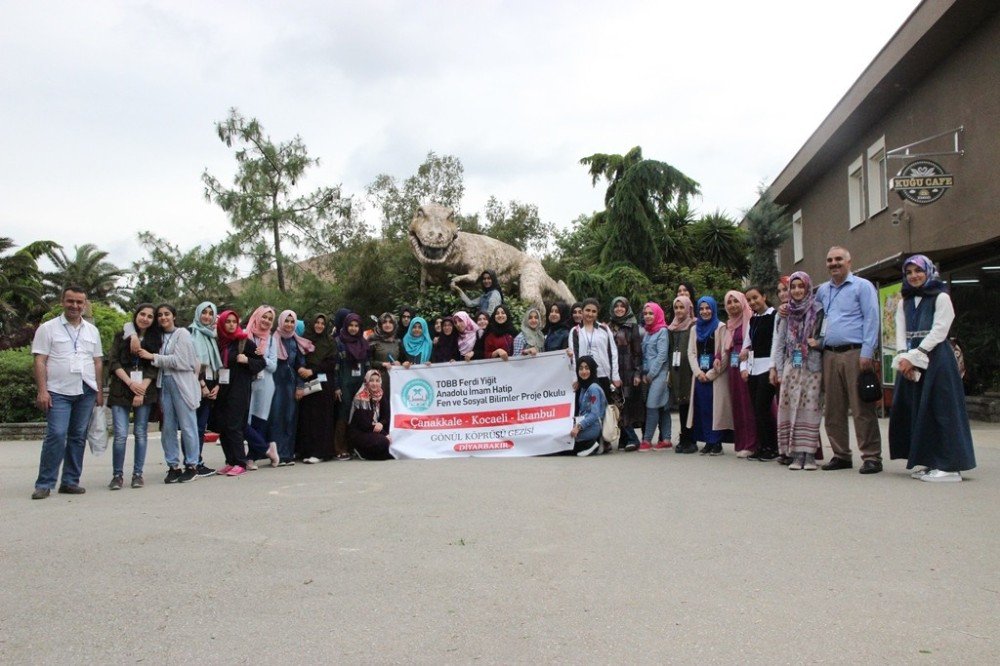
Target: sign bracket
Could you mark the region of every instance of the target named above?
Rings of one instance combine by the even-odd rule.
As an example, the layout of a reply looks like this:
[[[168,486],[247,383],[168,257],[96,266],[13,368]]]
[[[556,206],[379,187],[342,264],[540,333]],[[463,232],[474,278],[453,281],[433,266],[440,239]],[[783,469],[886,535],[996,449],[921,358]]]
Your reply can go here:
[[[930,136],[900,147],[890,150],[886,152],[886,159],[908,159],[925,157],[954,155],[963,156],[965,151],[960,147],[960,137],[964,132],[964,125],[959,127]],[[952,136],[953,149],[946,151],[934,151],[915,153],[911,153],[911,149],[949,135]]]

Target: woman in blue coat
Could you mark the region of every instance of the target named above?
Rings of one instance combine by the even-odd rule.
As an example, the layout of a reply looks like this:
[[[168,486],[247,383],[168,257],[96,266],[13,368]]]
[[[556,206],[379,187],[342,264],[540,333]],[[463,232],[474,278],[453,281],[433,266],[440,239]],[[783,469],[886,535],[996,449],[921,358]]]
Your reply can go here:
[[[659,425],[659,441],[650,448],[658,450],[671,448],[671,416],[669,406],[669,387],[668,383],[669,369],[669,333],[662,308],[654,302],[648,302],[643,309],[643,320],[646,333],[642,340],[642,369],[643,381],[648,387],[646,402],[646,417],[641,450],[647,450]]]
[[[592,356],[582,356],[577,359],[577,412],[574,426],[569,434],[574,438],[574,453],[578,456],[583,457],[591,455],[600,447],[603,418],[607,408],[607,401],[602,388],[597,382],[597,364]]]

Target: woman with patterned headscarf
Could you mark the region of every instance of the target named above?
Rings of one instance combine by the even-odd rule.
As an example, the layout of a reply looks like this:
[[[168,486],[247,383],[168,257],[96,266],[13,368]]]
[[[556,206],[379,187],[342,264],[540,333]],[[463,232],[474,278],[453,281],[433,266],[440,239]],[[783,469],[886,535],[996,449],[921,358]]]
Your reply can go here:
[[[362,460],[388,460],[394,457],[390,454],[389,419],[390,415],[388,394],[381,385],[381,375],[373,369],[366,373],[363,383],[356,393],[350,405],[348,439],[350,445]]]
[[[629,451],[649,451],[654,447],[648,441],[641,445],[635,428],[643,428],[646,416],[643,386],[641,382],[643,361],[642,336],[639,323],[627,299],[621,295],[612,299],[609,310],[608,324],[613,334],[614,343],[617,347],[618,365],[623,403],[621,408],[619,426],[621,432],[617,448]],[[660,444],[670,444],[669,438]]]
[[[313,343],[307,339],[295,333],[298,317],[293,310],[283,310],[278,317],[278,327],[272,337],[277,348],[277,368],[274,374],[275,391],[268,423],[270,439],[278,445],[279,466],[294,465],[295,449],[297,429],[298,409],[297,398],[301,398],[304,381],[311,373],[306,366],[305,355],[315,350]]]
[[[905,458],[912,477],[929,482],[957,482],[962,480],[961,472],[973,469],[976,465],[962,382],[954,352],[948,342],[948,333],[954,320],[954,309],[946,286],[940,279],[934,264],[924,254],[908,257],[903,266],[904,282],[896,314],[896,356],[892,364],[897,372],[889,427],[890,455],[892,459]]]
[[[277,368],[277,347],[272,336],[272,328],[277,314],[273,307],[261,304],[249,317],[245,330],[255,347],[254,354],[261,358],[265,363],[264,369],[256,375],[251,387],[251,399],[248,424],[244,434],[252,450],[265,449],[272,466],[277,466],[280,461],[276,443],[268,439],[268,420],[274,395],[274,374]]]
[[[693,303],[687,295],[676,296],[672,304],[673,315],[670,323],[667,327],[669,333],[670,363],[669,383],[671,396],[678,409],[680,428],[678,443],[673,452],[680,454],[690,454],[698,451],[688,419],[694,376],[691,365],[687,361],[686,356],[689,345],[692,329],[695,325],[696,320]]]
[[[382,387],[384,391],[389,392],[389,367],[394,364],[399,364],[401,358],[397,319],[391,312],[384,312],[379,317],[375,328],[371,336],[368,340],[370,348],[370,359],[371,367],[378,370],[382,380]]]
[[[734,431],[735,447],[738,457],[745,458],[756,452],[757,442],[757,428],[748,386],[742,377],[743,363],[740,358],[744,340],[749,334],[749,324],[753,314],[744,294],[736,289],[726,292],[724,303],[728,317],[725,327],[722,361],[729,376],[728,381]]]

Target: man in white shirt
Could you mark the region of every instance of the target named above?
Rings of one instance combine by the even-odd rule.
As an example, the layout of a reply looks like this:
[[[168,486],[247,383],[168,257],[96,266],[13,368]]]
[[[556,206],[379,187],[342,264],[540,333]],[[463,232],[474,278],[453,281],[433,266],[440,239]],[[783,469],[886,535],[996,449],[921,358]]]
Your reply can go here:
[[[47,499],[55,485],[62,465],[62,477],[58,492],[65,494],[83,494],[86,490],[79,485],[89,422],[95,405],[103,405],[102,369],[102,348],[99,330],[81,317],[87,298],[84,288],[72,284],[64,289],[62,295],[63,314],[39,326],[32,342],[35,380],[38,388],[36,403],[47,414],[47,428],[41,451],[39,471],[32,499]]]

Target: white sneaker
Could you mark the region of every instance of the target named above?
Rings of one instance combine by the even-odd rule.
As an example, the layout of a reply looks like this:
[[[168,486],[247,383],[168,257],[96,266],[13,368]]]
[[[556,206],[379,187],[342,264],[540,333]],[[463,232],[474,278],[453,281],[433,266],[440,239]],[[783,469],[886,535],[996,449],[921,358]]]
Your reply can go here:
[[[576,455],[579,457],[586,457],[592,455],[601,445],[600,440],[596,440],[590,448],[580,451]]]
[[[939,470],[930,470],[923,475],[920,480],[930,482],[960,482],[963,480],[961,474],[958,472],[947,472]]]
[[[320,462],[320,459],[316,457],[310,457],[303,459],[303,463],[308,464],[315,464]]]
[[[930,470],[925,466],[915,466],[911,472],[910,477],[914,479],[920,479]]]

